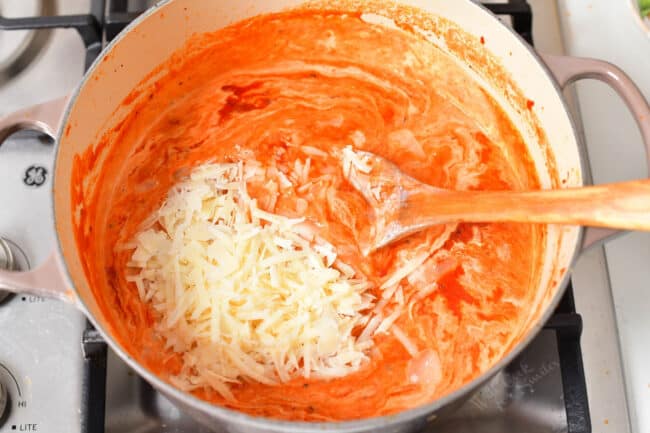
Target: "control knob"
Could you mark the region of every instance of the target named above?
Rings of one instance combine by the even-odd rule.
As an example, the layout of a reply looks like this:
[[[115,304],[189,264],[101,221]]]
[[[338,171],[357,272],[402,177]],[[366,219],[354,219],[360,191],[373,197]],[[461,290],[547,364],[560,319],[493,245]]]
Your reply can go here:
[[[14,270],[15,266],[14,257],[11,249],[8,243],[0,236],[0,269],[9,270]],[[0,285],[0,303],[8,297],[10,293],[2,289]],[[0,419],[1,417],[1,411],[2,407],[0,407]]]
[[[5,386],[0,381],[0,424],[1,426],[5,413],[6,409],[8,409],[8,394]]]

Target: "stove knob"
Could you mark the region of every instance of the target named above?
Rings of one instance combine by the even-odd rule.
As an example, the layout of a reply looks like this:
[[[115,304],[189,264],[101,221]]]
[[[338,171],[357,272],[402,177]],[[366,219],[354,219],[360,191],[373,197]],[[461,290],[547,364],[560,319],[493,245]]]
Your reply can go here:
[[[12,251],[8,243],[4,239],[0,237],[0,269],[7,269],[11,270],[15,269],[15,265],[14,258]],[[8,297],[10,293],[6,291],[0,289],[0,303]]]
[[[0,425],[2,424],[3,420],[6,410],[8,410],[8,394],[6,389],[4,385],[0,382]]]

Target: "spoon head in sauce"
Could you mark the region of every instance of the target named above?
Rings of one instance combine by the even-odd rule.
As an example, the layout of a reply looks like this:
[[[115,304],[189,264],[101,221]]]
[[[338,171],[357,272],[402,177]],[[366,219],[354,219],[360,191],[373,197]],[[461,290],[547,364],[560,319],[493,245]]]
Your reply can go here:
[[[341,159],[343,167],[344,176],[356,190],[360,192],[370,206],[373,214],[372,223],[362,231],[359,241],[360,250],[366,256],[387,245],[422,229],[423,225],[403,225],[401,217],[406,210],[407,200],[410,194],[427,190],[442,194],[448,191],[424,184],[401,171],[394,163],[380,156],[370,152],[355,150],[348,146],[343,151]]]

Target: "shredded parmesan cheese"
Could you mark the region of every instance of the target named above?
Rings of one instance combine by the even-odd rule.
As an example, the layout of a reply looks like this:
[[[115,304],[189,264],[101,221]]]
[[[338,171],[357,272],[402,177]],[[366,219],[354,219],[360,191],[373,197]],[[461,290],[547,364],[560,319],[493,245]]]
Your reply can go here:
[[[367,292],[369,283],[356,277],[351,267],[337,260],[335,249],[327,243],[315,244],[299,235],[302,219],[291,219],[264,211],[248,196],[245,179],[259,172],[259,164],[207,164],[196,168],[188,179],[172,187],[164,204],[131,244],[135,246],[129,265],[133,270],[126,280],[135,284],[142,300],[151,304],[159,318],[157,330],[175,352],[183,354],[184,365],[179,375],[170,380],[184,390],[210,386],[226,398],[234,399],[229,385],[246,381],[255,381],[270,385],[300,377],[329,378],[344,376],[359,369],[373,343],[367,332],[358,338],[352,332],[366,324],[374,300]],[[309,158],[295,170],[307,177],[310,163]],[[371,327],[375,328],[380,324],[375,316]],[[382,332],[391,324],[384,321]]]

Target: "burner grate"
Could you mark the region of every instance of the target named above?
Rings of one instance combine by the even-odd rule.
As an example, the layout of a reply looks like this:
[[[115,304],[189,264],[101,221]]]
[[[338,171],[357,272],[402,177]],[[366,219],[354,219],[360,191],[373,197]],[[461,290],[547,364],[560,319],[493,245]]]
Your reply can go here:
[[[546,324],[544,329],[553,329],[556,333],[557,343],[559,355],[563,389],[568,428],[568,433],[591,433],[591,424],[580,341],[583,323],[580,315],[576,313],[572,286],[570,285],[554,314]]]
[[[532,10],[529,4],[526,0],[509,0],[505,3],[488,3],[483,5],[496,15],[506,16],[510,16],[512,20],[512,27],[520,36],[530,44],[533,45],[532,26],[533,23],[532,18]]]
[[[45,16],[18,18],[8,18],[0,16],[0,30],[30,30],[64,28],[71,28],[76,30],[82,39],[86,48],[86,55],[85,68],[88,69],[92,63],[97,57],[101,51],[102,47],[102,39],[103,33],[102,29],[104,13],[104,0],[93,0],[90,13],[86,14],[55,16]]]

